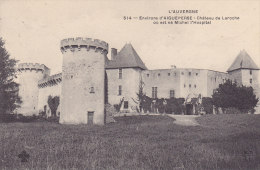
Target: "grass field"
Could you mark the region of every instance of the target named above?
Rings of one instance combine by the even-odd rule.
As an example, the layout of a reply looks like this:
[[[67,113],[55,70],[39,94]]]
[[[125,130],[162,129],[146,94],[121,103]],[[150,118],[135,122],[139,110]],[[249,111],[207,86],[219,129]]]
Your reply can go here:
[[[143,116],[121,117],[116,118],[117,122],[105,126],[69,125],[61,125],[53,123],[42,122],[26,123],[0,123],[0,169],[73,169],[165,169],[251,169],[260,169],[260,115],[205,115],[196,119],[201,126],[183,126],[174,124],[173,119],[166,116]],[[24,149],[30,156],[28,162],[21,162],[18,156]]]

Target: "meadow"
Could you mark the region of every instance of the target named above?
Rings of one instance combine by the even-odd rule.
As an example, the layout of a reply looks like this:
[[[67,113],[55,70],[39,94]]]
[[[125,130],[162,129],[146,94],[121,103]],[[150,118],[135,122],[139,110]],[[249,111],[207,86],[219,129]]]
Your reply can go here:
[[[56,123],[44,122],[18,123],[0,123],[0,169],[105,169],[208,169],[260,169],[260,115],[206,115],[196,118],[200,126],[184,126],[173,124],[174,119],[167,116],[137,116],[117,117],[116,122],[102,126],[74,125],[61,125]],[[22,162],[18,155],[25,150],[29,157],[27,162]]]

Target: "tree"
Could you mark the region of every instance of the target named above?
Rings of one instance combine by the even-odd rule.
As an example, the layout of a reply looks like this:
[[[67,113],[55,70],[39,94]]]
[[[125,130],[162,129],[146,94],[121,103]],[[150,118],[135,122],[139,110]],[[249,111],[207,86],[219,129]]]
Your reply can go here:
[[[213,103],[217,108],[220,107],[224,109],[224,111],[228,108],[235,108],[239,110],[244,113],[246,113],[253,110],[256,105],[258,101],[258,99],[254,93],[252,87],[240,86],[237,85],[237,83],[233,83],[230,79],[223,84],[220,84],[218,89],[216,89],[212,96]]]
[[[143,107],[145,98],[145,93],[143,92],[144,86],[145,85],[143,81],[142,82],[142,78],[141,76],[138,89],[138,93],[136,93],[137,97],[137,98],[136,100],[132,98],[132,99],[135,103],[139,105],[139,112],[142,112],[144,105]]]
[[[213,112],[213,103],[212,98],[208,97],[203,97],[202,100],[202,107],[203,107],[205,112],[207,113],[205,114],[212,114]]]
[[[59,105],[59,102],[60,100],[58,96],[52,97],[53,96],[48,96],[48,104],[51,111],[51,115],[55,117],[56,117],[56,112]]]
[[[14,78],[16,78],[16,71],[15,67],[17,62],[15,59],[11,59],[9,58],[10,56],[6,50],[4,46],[5,43],[1,37],[0,38],[0,114],[3,114],[12,113],[15,109],[20,107],[21,101],[21,100],[18,94],[19,86],[19,84],[14,81]]]

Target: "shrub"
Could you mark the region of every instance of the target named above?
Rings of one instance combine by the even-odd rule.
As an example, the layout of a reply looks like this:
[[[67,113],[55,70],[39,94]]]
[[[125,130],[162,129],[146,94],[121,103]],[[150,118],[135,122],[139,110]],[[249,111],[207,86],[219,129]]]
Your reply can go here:
[[[242,113],[246,113],[253,109],[256,105],[258,101],[258,99],[254,93],[253,88],[251,87],[242,86],[238,86],[237,84],[229,80],[224,83],[225,84],[220,84],[219,87],[212,95],[213,103],[217,108],[220,107],[224,109],[231,108],[231,107],[239,109]]]
[[[15,122],[16,120],[16,115],[14,114],[0,114],[0,122],[8,123],[11,122]]]
[[[213,112],[213,103],[212,98],[208,97],[203,97],[202,100],[202,107],[203,107],[205,112],[207,113],[205,114],[212,114]]]
[[[242,113],[239,109],[231,107],[224,110],[226,111],[223,111],[227,114],[241,114]]]

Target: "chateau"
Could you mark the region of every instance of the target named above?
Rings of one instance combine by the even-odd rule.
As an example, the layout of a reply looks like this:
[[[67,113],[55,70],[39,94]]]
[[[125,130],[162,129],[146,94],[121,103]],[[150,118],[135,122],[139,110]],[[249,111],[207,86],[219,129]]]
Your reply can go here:
[[[109,48],[108,43],[96,39],[84,38],[76,38],[62,39],[60,49],[63,55],[62,73],[50,75],[50,69],[43,64],[21,63],[18,66],[18,80],[20,84],[19,93],[23,102],[20,109],[16,112],[26,115],[36,115],[40,112],[45,112],[47,116],[51,115],[50,109],[47,102],[49,96],[60,96],[60,104],[57,110],[57,114],[60,115],[60,123],[76,124],[85,123],[104,124],[105,120],[105,99],[110,105],[119,104],[122,100],[121,112],[136,112],[137,104],[135,100],[138,92],[141,81],[144,86],[144,92],[148,97],[156,98],[183,97],[188,103],[188,99],[195,96],[210,97],[215,89],[222,83],[229,79],[236,82],[240,85],[252,86],[257,96],[260,97],[259,84],[259,68],[245,50],[241,51],[235,59],[232,65],[228,68],[227,72],[222,72],[204,69],[184,68],[178,68],[174,66],[168,69],[149,70],[145,65],[131,44],[127,44],[118,52],[116,48],[111,48],[111,59],[109,60],[107,56]],[[105,90],[107,94],[106,99]]]

